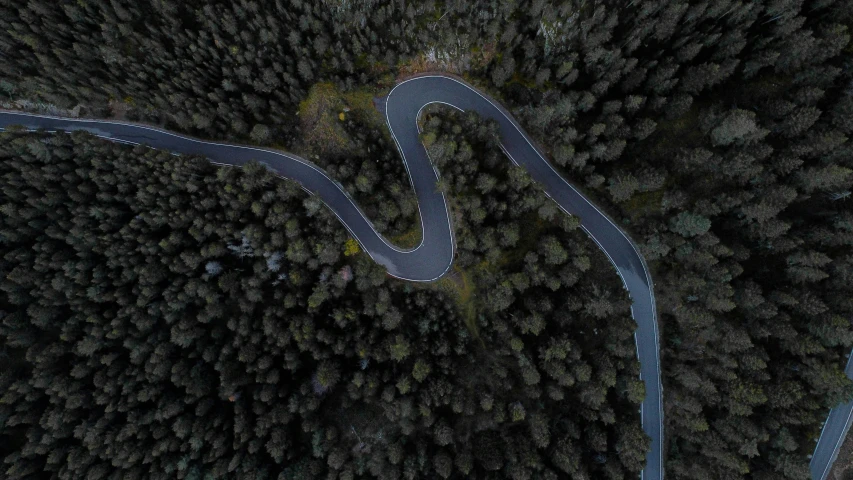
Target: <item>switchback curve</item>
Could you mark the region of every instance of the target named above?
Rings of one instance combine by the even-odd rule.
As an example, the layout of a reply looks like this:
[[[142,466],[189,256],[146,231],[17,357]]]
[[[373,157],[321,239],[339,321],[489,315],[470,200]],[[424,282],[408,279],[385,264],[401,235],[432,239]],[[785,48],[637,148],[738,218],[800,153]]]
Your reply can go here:
[[[84,130],[103,138],[121,143],[141,144],[182,154],[200,155],[219,165],[241,166],[253,159],[263,163],[280,177],[295,180],[311,193],[319,196],[375,261],[385,266],[391,275],[405,280],[425,282],[437,280],[449,270],[454,256],[453,230],[445,196],[435,188],[440,175],[432,165],[419,138],[417,119],[425,105],[439,102],[464,111],[473,110],[483,117],[495,120],[499,124],[502,149],[513,163],[523,166],[565,212],[579,217],[582,228],[607,255],[633,300],[631,312],[638,325],[635,336],[646,396],[641,406],[642,426],[652,440],[642,478],[647,479],[663,479],[663,411],[656,310],[651,277],[643,259],[635,245],[608,217],[558,174],[508,112],[497,103],[463,81],[444,75],[424,75],[399,83],[385,99],[385,115],[388,128],[398,147],[418,201],[423,236],[421,243],[413,249],[402,250],[387,242],[338,183],[313,164],[297,156],[275,150],[203,141],[143,125],[103,120],[66,119],[13,112],[0,112],[0,129],[13,125],[21,125],[31,130],[62,131]]]
[[[445,274],[451,265],[454,254],[453,230],[445,196],[435,188],[440,175],[432,165],[418,135],[417,119],[424,106],[433,103],[443,103],[461,110],[473,110],[483,117],[495,120],[500,128],[502,149],[513,163],[523,166],[565,212],[578,217],[584,230],[608,256],[632,298],[631,312],[638,325],[635,335],[646,395],[641,407],[642,427],[652,440],[642,478],[647,479],[662,479],[664,474],[662,453],[663,437],[663,410],[656,309],[651,276],[637,248],[619,227],[569,183],[559,175],[511,116],[496,102],[461,80],[445,75],[424,75],[399,83],[385,99],[385,115],[388,128],[398,147],[418,201],[423,236],[420,245],[410,250],[399,249],[385,240],[338,183],[310,162],[291,154],[268,149],[202,141],[144,125],[98,120],[65,119],[12,112],[0,112],[0,129],[13,125],[22,125],[29,129],[60,130],[85,130],[98,136],[121,143],[142,144],[182,154],[201,155],[220,165],[242,166],[252,159],[264,163],[279,176],[297,181],[306,189],[320,197],[376,262],[385,266],[391,275],[409,281],[433,281]],[[837,428],[827,428],[818,445],[836,446]],[[817,454],[812,462],[813,471],[825,473],[832,460],[820,461]],[[850,413],[846,411],[833,413],[843,422],[841,430],[849,425]],[[827,429],[832,431],[830,439],[825,439]]]
[[[418,136],[417,120],[423,107],[432,103],[442,103],[461,110],[472,110],[484,117],[495,120],[500,126],[502,149],[513,163],[524,166],[535,180],[543,185],[545,193],[567,213],[579,217],[583,229],[608,256],[633,300],[632,315],[639,325],[635,336],[642,377],[646,387],[646,397],[641,407],[643,430],[653,439],[643,474],[643,479],[662,479],[664,474],[662,454],[663,436],[663,419],[657,322],[652,280],[644,261],[635,245],[609,218],[559,175],[505,109],[467,83],[446,75],[425,75],[399,83],[386,98],[385,113],[387,125],[399,149],[418,200],[423,236],[419,246],[406,250],[398,248],[385,240],[338,183],[310,162],[294,155],[274,150],[198,140],[149,126],[104,120],[65,119],[10,111],[0,111],[0,131],[11,125],[21,125],[30,130],[63,131],[84,130],[108,140],[130,144],[143,144],[175,153],[202,155],[219,165],[241,166],[251,160],[262,162],[280,177],[297,181],[308,191],[320,197],[374,260],[386,267],[391,275],[405,280],[427,282],[440,278],[451,266],[454,253],[453,231],[445,197],[435,189],[440,174],[432,165]],[[813,478],[823,480],[827,475],[853,419],[853,401],[834,408],[827,419],[816,447],[810,466]],[[853,355],[845,371],[853,379]]]
[[[443,103],[461,110],[472,110],[484,117],[494,119],[500,126],[502,149],[511,161],[525,167],[534,179],[542,184],[546,193],[567,213],[579,217],[583,229],[608,256],[633,300],[632,315],[639,325],[635,337],[647,394],[641,408],[643,429],[652,439],[651,449],[647,454],[647,465],[641,476],[645,479],[662,479],[664,474],[662,454],[663,436],[663,419],[657,322],[652,280],[644,261],[633,243],[612,221],[559,175],[509,114],[496,102],[461,80],[445,75],[425,75],[399,83],[386,98],[385,114],[388,127],[399,149],[418,200],[423,235],[421,244],[410,250],[399,249],[385,240],[338,183],[310,162],[294,155],[274,150],[204,141],[143,125],[103,120],[67,119],[0,110],[0,131],[15,124],[31,130],[62,131],[84,130],[103,138],[121,143],[146,145],[180,154],[202,155],[219,165],[242,166],[250,160],[262,162],[279,176],[297,181],[308,191],[320,197],[374,260],[386,267],[391,275],[406,280],[428,282],[439,278],[451,267],[454,251],[453,233],[445,197],[435,189],[439,174],[431,165],[425,149],[418,139],[417,120],[423,107],[432,103]],[[821,433],[810,466],[813,478],[823,480],[827,475],[853,419],[853,401],[833,408]],[[853,354],[845,371],[853,379]]]

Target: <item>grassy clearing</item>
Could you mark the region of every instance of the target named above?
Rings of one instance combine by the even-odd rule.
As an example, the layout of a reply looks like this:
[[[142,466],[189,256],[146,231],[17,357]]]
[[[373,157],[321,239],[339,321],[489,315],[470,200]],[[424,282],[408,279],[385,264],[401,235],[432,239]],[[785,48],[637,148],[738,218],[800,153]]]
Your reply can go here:
[[[310,89],[308,97],[299,104],[299,114],[305,143],[309,150],[317,154],[342,152],[352,148],[353,142],[344,129],[338,114],[343,113],[346,106],[339,92],[332,83],[320,83],[315,85]]]
[[[480,339],[477,321],[476,289],[472,278],[473,272],[454,265],[450,272],[438,281],[431,284],[427,284],[427,288],[435,288],[448,294],[455,300],[458,309],[463,318],[466,326],[473,337],[482,343]]]
[[[536,80],[534,78],[521,75],[516,71],[511,78],[506,83],[505,88],[515,84],[519,85],[529,90],[537,91],[541,93],[544,93],[554,87],[551,81],[546,81],[540,86],[536,84]]]
[[[419,224],[404,233],[391,238],[390,239],[391,243],[400,248],[408,249],[417,247],[420,243],[422,239],[422,230]]]
[[[311,153],[319,155],[352,151],[355,146],[346,128],[352,122],[371,128],[385,129],[385,125],[382,117],[374,106],[374,98],[387,93],[386,89],[375,87],[362,87],[348,91],[341,91],[332,83],[327,82],[315,84],[310,90],[307,97],[299,105],[299,115],[306,148]]]
[[[661,209],[661,203],[666,189],[662,188],[657,190],[635,194],[632,198],[620,205],[623,211],[631,217],[632,222],[642,218],[660,213]]]
[[[374,98],[387,94],[387,91],[366,87],[361,87],[341,94],[343,100],[346,106],[350,111],[346,114],[360,121],[364,124],[383,129],[387,128],[383,118],[379,112],[374,106]]]

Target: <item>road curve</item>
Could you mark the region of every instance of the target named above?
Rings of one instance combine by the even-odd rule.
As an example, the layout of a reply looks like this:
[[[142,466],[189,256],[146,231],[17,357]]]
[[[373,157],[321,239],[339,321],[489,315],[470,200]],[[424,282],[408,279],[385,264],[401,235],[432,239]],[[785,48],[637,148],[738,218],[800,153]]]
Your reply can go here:
[[[182,154],[202,155],[217,164],[241,166],[251,160],[262,162],[281,177],[292,179],[322,199],[374,260],[385,266],[392,276],[411,281],[433,281],[445,274],[451,265],[454,254],[454,239],[446,197],[435,188],[439,177],[419,139],[417,120],[423,108],[431,103],[442,103],[461,110],[473,110],[483,117],[495,120],[500,127],[502,149],[513,163],[523,166],[565,212],[579,217],[583,229],[602,249],[616,269],[633,301],[631,312],[638,325],[635,335],[646,394],[641,410],[643,428],[652,440],[642,478],[647,479],[663,479],[663,417],[656,310],[651,278],[643,259],[630,239],[604,214],[559,175],[507,112],[495,102],[466,83],[448,76],[426,75],[401,82],[386,97],[385,114],[388,127],[399,149],[418,200],[423,236],[420,245],[406,251],[391,245],[382,237],[340,185],[312,163],[293,155],[273,150],[203,141],[142,125],[108,121],[67,119],[0,111],[0,128],[16,125],[49,131],[85,130],[97,136],[122,143],[141,144]]]
[[[98,120],[67,119],[10,112],[0,112],[0,128],[16,125],[49,131],[85,130],[97,136],[122,143],[141,144],[178,153],[204,156],[216,164],[242,166],[252,159],[264,163],[279,176],[297,181],[306,189],[319,196],[375,261],[385,266],[391,275],[405,280],[426,282],[436,280],[446,273],[452,264],[455,243],[446,198],[436,189],[439,173],[432,165],[419,138],[417,119],[425,105],[440,103],[465,111],[470,110],[499,123],[503,151],[513,163],[523,166],[565,212],[579,217],[583,229],[602,249],[616,269],[633,301],[631,312],[638,325],[635,336],[646,394],[641,410],[643,429],[652,440],[642,478],[647,479],[663,479],[663,411],[656,310],[651,277],[637,248],[613,222],[559,175],[509,114],[497,103],[463,81],[444,75],[424,75],[399,83],[386,97],[384,110],[388,128],[398,147],[418,201],[422,230],[422,241],[416,248],[405,250],[393,246],[382,237],[340,185],[311,163],[294,155],[274,150],[203,141],[144,125]]]
[[[836,458],[853,421],[853,401],[836,406],[831,410],[822,430],[810,463],[811,476],[815,480],[822,480],[826,479]],[[847,377],[853,379],[853,352],[851,352],[845,370]]]
[[[21,125],[31,130],[62,131],[84,130],[103,138],[122,143],[141,144],[182,154],[201,155],[220,165],[242,166],[252,159],[262,162],[280,177],[295,180],[312,193],[319,196],[375,261],[385,266],[390,274],[400,279],[425,282],[436,280],[447,272],[453,260],[455,243],[446,198],[436,188],[439,173],[432,165],[418,135],[417,119],[424,106],[434,103],[442,103],[461,110],[473,110],[483,117],[495,120],[500,128],[502,149],[512,162],[524,167],[564,211],[579,218],[583,229],[610,259],[633,301],[631,312],[638,326],[635,336],[641,368],[641,379],[645,382],[646,396],[641,406],[642,425],[651,442],[642,479],[663,479],[663,410],[656,309],[651,277],[643,259],[633,242],[609,218],[559,175],[511,116],[496,102],[461,80],[443,75],[424,75],[400,83],[386,96],[385,115],[388,127],[399,149],[418,201],[423,235],[421,245],[407,250],[398,248],[386,241],[339,184],[310,162],[291,154],[267,149],[203,141],[144,125],[102,120],[67,119],[5,111],[0,112],[0,130],[13,125]],[[834,409],[820,438],[812,462],[813,478],[823,479],[850,424],[852,404]]]

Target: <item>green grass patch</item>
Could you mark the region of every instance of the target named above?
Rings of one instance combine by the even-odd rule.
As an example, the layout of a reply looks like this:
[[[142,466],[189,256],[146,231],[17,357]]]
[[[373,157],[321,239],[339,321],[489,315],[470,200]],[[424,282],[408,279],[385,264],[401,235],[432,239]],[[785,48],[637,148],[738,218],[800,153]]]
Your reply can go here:
[[[511,78],[506,83],[505,88],[513,84],[517,84],[531,90],[537,91],[544,93],[551,89],[552,85],[550,81],[546,81],[540,86],[537,85],[534,78],[523,76],[516,71]]]
[[[346,106],[340,93],[332,83],[317,83],[309,91],[308,97],[299,104],[299,113],[305,144],[314,153],[323,153],[342,152],[347,150],[354,144],[344,129],[339,116]]]
[[[418,246],[422,239],[422,230],[420,224],[418,224],[406,232],[391,238],[391,243],[400,248],[414,248]]]
[[[474,274],[472,271],[464,269],[454,265],[450,272],[438,281],[431,284],[429,288],[435,288],[448,294],[453,298],[467,328],[473,337],[482,343],[480,339],[477,318],[478,309],[476,304],[475,285],[472,278]]]
[[[365,124],[376,128],[387,129],[383,117],[374,106],[374,98],[388,92],[382,92],[377,89],[366,87],[361,87],[343,93],[342,98],[346,107],[350,111],[346,114],[354,117],[358,120]]]
[[[660,213],[661,205],[665,190],[663,188],[654,191],[638,193],[621,205],[622,210],[632,218],[632,222],[640,218]]]
[[[388,92],[376,87],[362,87],[343,92],[330,82],[313,84],[307,96],[299,105],[299,114],[305,145],[310,152],[315,154],[342,153],[350,152],[356,146],[347,130],[348,122],[352,121],[370,128],[386,129],[384,120],[373,104],[374,98]]]
[[[457,310],[470,334],[483,346],[485,346],[479,334],[478,318],[479,310],[477,300],[478,299],[476,284],[473,279],[479,266],[467,269],[462,268],[454,264],[450,271],[440,279],[434,282],[413,284],[411,287],[435,290],[447,294],[453,301]]]

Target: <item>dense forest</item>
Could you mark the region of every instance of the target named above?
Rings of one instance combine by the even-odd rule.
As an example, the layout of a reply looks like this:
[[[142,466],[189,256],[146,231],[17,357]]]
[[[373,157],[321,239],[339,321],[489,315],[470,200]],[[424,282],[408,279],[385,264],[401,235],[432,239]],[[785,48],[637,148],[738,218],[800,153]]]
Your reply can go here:
[[[639,243],[654,273],[661,325],[668,477],[688,479],[807,479],[808,458],[828,409],[853,392],[841,369],[853,343],[853,202],[853,45],[853,3],[843,0],[462,1],[348,0],[297,1],[83,1],[9,0],[0,5],[0,94],[2,106],[147,121],[202,136],[274,145],[304,153],[339,177],[390,237],[412,230],[417,212],[396,152],[370,104],[400,77],[429,69],[457,72],[505,103],[566,176],[605,208]],[[599,457],[630,437],[630,452],[644,442],[626,419],[613,422],[637,396],[625,333],[631,329],[626,300],[607,262],[494,146],[494,127],[451,112],[427,112],[424,139],[451,200],[460,253],[453,274],[433,289],[388,281],[359,255],[342,257],[346,238],[314,198],[259,180],[261,172],[215,171],[187,159],[171,168],[149,159],[147,169],[183,169],[187,181],[157,180],[199,203],[151,199],[122,203],[113,192],[90,198],[64,186],[57,162],[84,162],[71,170],[91,183],[118,184],[107,159],[132,153],[75,136],[38,144],[29,137],[4,136],[4,155],[19,162],[4,166],[3,256],[4,333],[18,376],[0,406],[26,409],[4,425],[9,463],[22,472],[43,468],[108,470],[105,465],[138,465],[134,445],[157,444],[145,468],[199,476],[213,468],[282,465],[313,478],[336,465],[344,478],[384,471],[416,476],[431,468],[493,478],[485,450],[504,455],[503,477],[537,479],[585,468],[593,478],[637,472],[632,455]],[[379,343],[417,332],[426,321],[430,340],[410,344],[434,355],[427,381],[436,373],[461,397],[461,410],[434,407],[410,429],[399,412],[388,417],[400,447],[376,447],[385,457],[345,448],[345,460],[321,461],[358,433],[368,446],[374,437],[342,421],[312,430],[322,409],[377,403],[367,371],[353,367],[365,358],[334,346],[340,336]],[[471,351],[495,353],[489,365],[511,364],[517,378],[492,367],[490,375],[525,383],[524,364],[539,369],[538,400],[520,397],[517,383],[489,395],[504,414],[516,419],[515,401],[528,412],[517,422],[498,417],[479,431],[483,407],[468,415],[466,391],[449,372],[465,368]],[[556,402],[589,400],[581,381],[563,386],[541,362],[542,342],[568,334],[577,353],[560,359],[614,372],[590,377],[610,389],[604,401],[585,413],[555,409]],[[187,452],[162,409],[174,404],[195,415],[202,440],[228,430],[227,442]],[[388,361],[386,352],[368,363],[378,369],[373,385],[397,381],[419,352]],[[114,235],[130,213],[141,215],[148,236],[97,238],[77,221]],[[323,365],[347,392],[312,398],[311,375]],[[269,258],[233,256],[247,246],[292,264],[282,280],[264,269]],[[263,455],[272,431],[303,463]],[[517,427],[547,419],[552,446],[537,449],[535,429]],[[129,375],[151,392],[138,399],[109,378]],[[272,366],[297,379],[276,390],[262,377]],[[83,337],[105,350],[72,367]],[[185,249],[216,262],[215,275],[180,257]],[[126,448],[125,457],[85,433],[95,427]],[[286,329],[301,355],[288,359],[274,329]],[[443,446],[428,429],[447,424],[459,440]],[[207,297],[224,304],[209,326],[190,325],[209,314]],[[172,372],[149,365],[151,354],[132,356],[137,347],[170,361]],[[235,193],[202,195],[211,182],[233,182]],[[182,383],[181,367],[205,379],[198,391]],[[587,338],[592,319],[609,344],[603,349]],[[355,319],[314,314],[316,308],[354,311]],[[279,415],[268,397],[298,398]],[[519,448],[542,453],[540,462],[523,463]],[[367,320],[397,312],[392,329]],[[88,260],[88,266],[56,265],[65,255]],[[43,204],[34,199],[51,187],[62,197]],[[340,268],[352,267],[353,281],[337,287]],[[66,390],[92,402],[69,406]],[[560,465],[558,448],[579,452]],[[144,264],[139,275],[109,272]],[[153,181],[140,172],[128,175],[141,186]],[[364,329],[358,336],[344,329],[349,321]],[[553,381],[570,392],[550,394]],[[495,432],[476,442],[471,432]],[[291,426],[274,430],[266,418]],[[563,328],[581,316],[584,327]],[[304,430],[321,432],[315,445]],[[47,372],[23,384],[30,371]],[[80,211],[58,211],[64,201]],[[220,245],[201,254],[204,241]],[[391,404],[405,394],[393,387]],[[130,422],[146,431],[123,431]],[[348,386],[361,373],[362,387]],[[605,352],[607,366],[593,364]]]
[[[332,83],[320,83],[312,87],[307,96],[299,105],[299,125],[302,136],[297,148],[312,161],[325,169],[330,176],[341,183],[363,210],[378,231],[404,247],[413,247],[421,238],[417,201],[405,168],[389,134],[384,119],[374,105],[375,100],[370,90],[364,88],[343,92]]]
[[[494,173],[493,189],[458,183],[459,194],[478,188],[486,202],[481,208],[459,201],[460,246],[473,273],[456,273],[436,284],[417,285],[391,279],[351,240],[333,215],[293,183],[281,181],[256,162],[242,169],[215,168],[202,159],[112,144],[83,133],[48,135],[0,133],[2,326],[3,368],[0,377],[0,436],[6,478],[229,478],[513,478],[635,478],[643,465],[648,444],[636,411],[644,395],[632,335],[634,327],[621,286],[569,217],[555,223],[551,204],[520,169],[508,169],[494,149],[467,168]],[[469,233],[477,226],[489,227],[491,241],[517,254],[509,261],[494,258],[488,242]],[[473,293],[480,276],[493,281]],[[535,217],[538,231],[521,231]],[[477,127],[488,138],[493,129]]]

